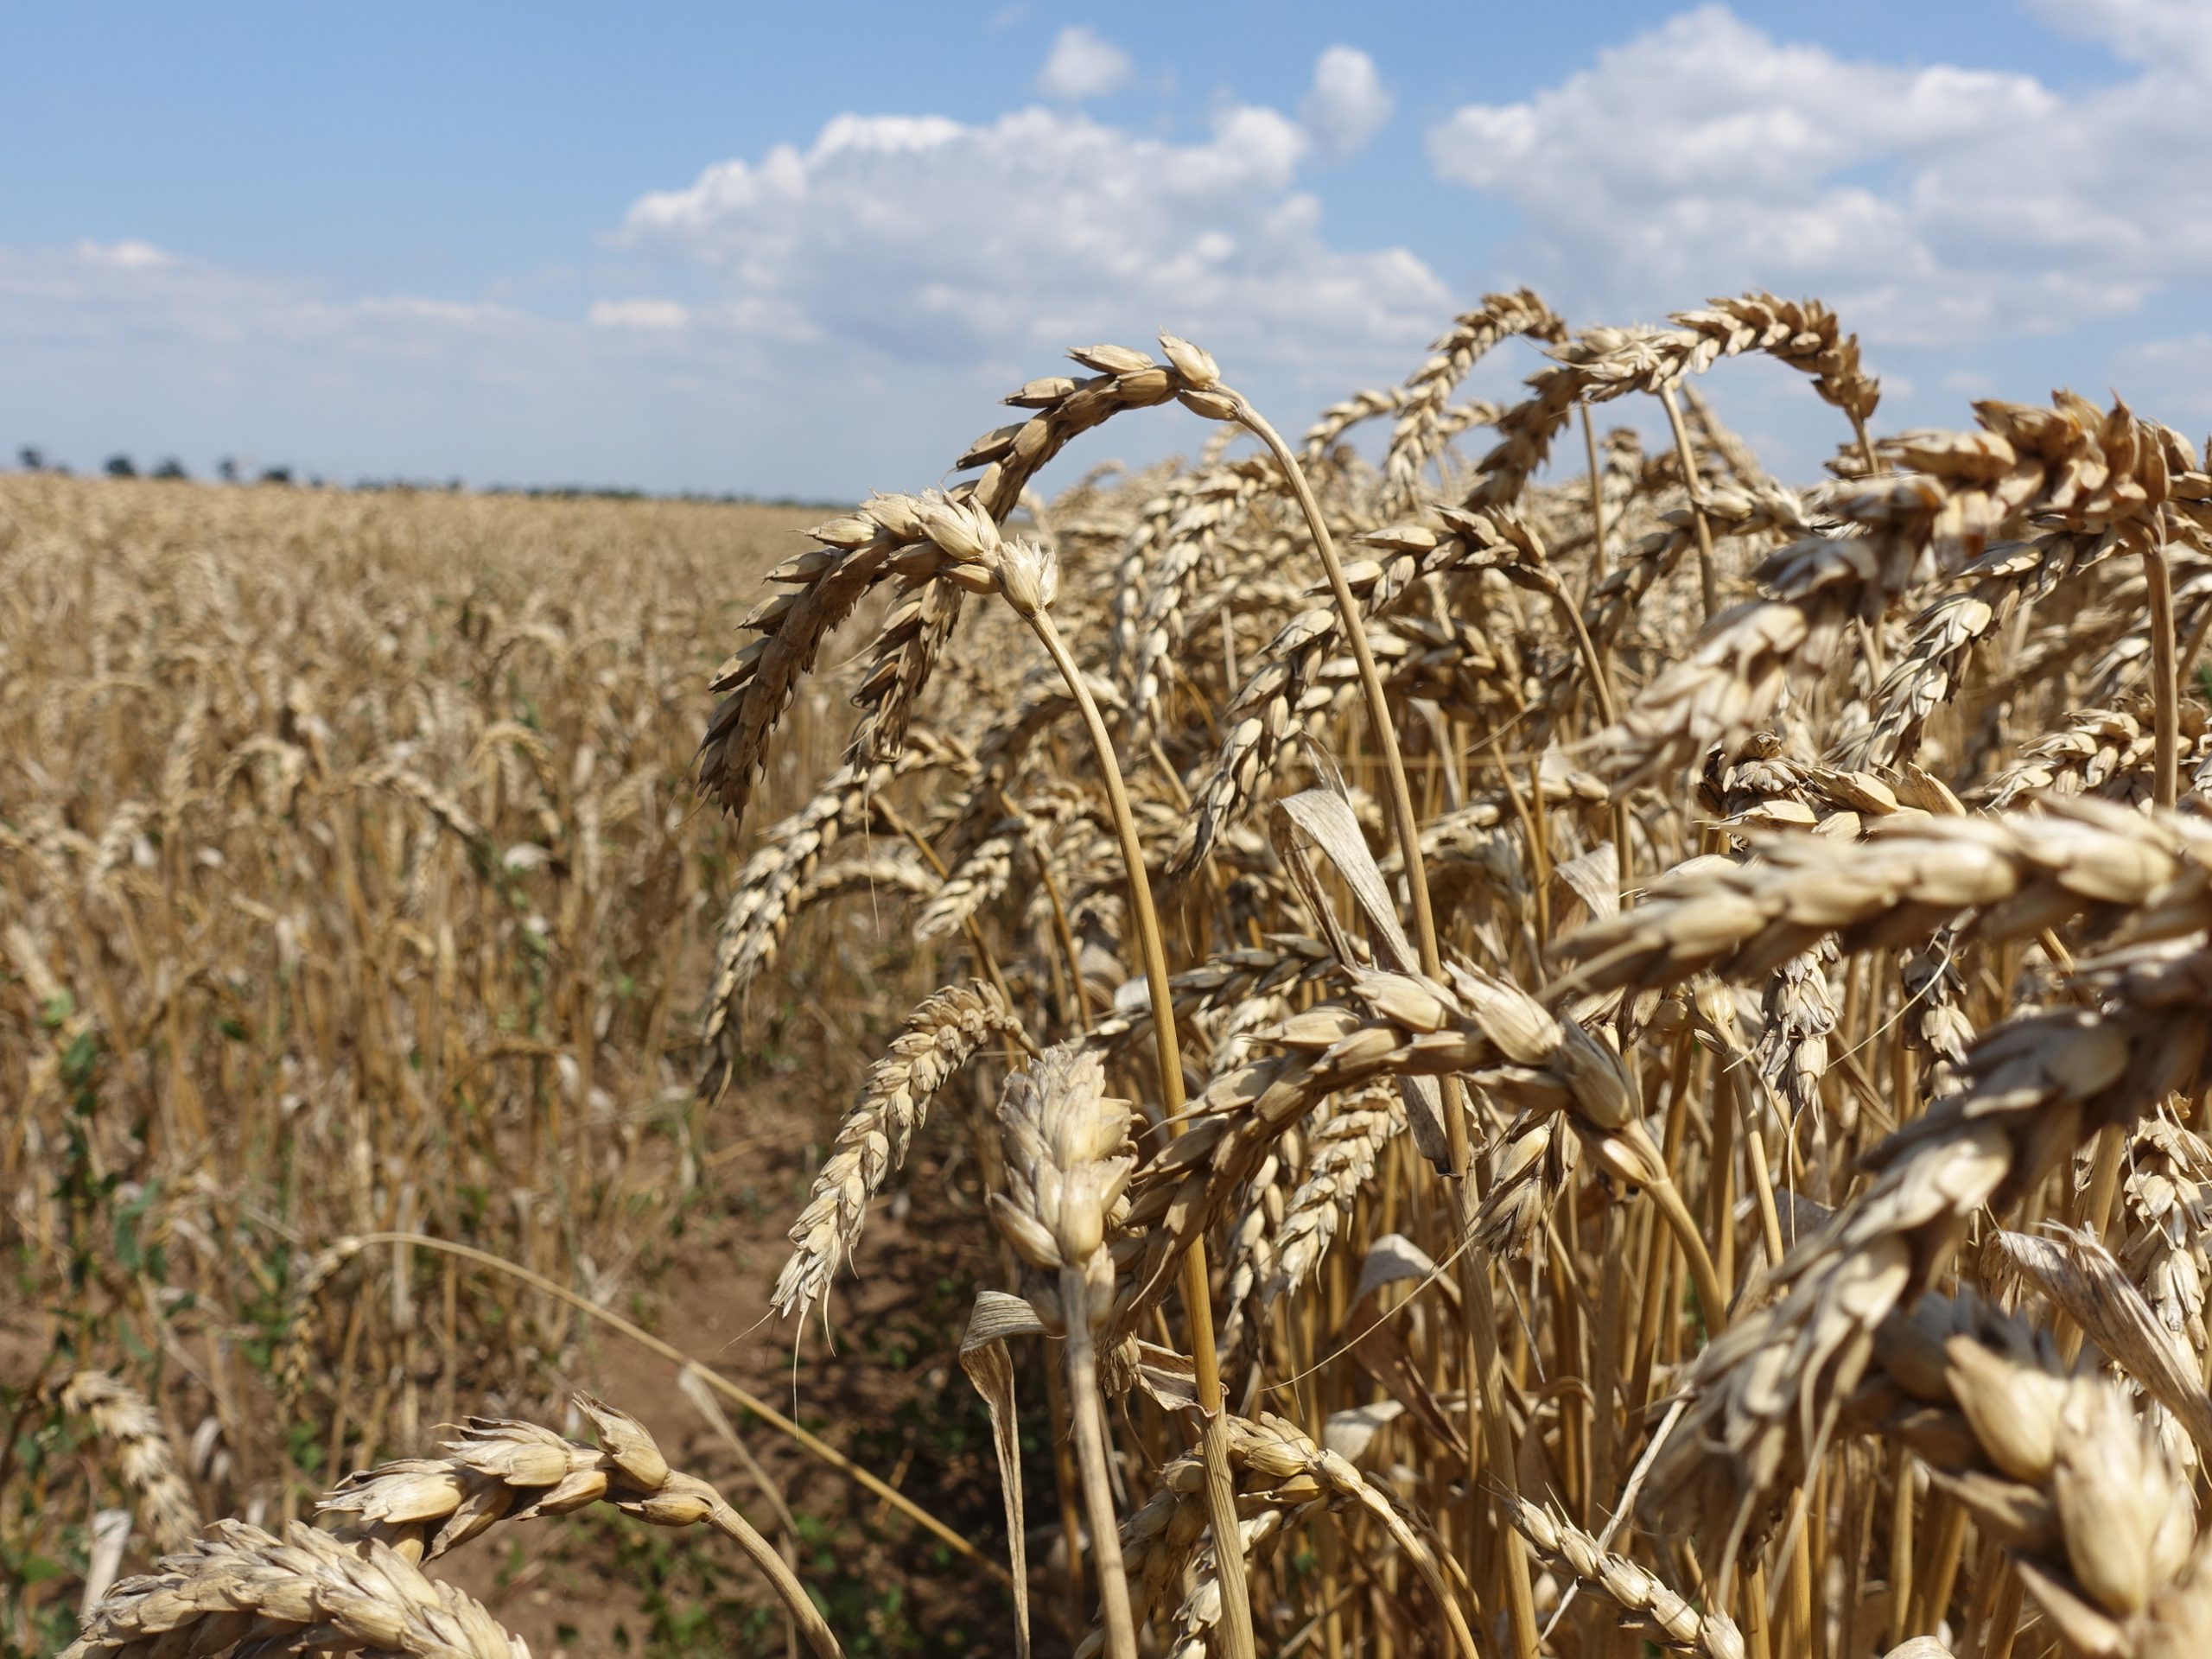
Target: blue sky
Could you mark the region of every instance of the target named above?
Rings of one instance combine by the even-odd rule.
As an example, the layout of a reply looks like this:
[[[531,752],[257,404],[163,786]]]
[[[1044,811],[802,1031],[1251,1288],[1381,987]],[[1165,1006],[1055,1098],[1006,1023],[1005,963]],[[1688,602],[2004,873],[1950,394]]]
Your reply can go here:
[[[1643,321],[1751,285],[1827,298],[1859,331],[1890,390],[1878,425],[1962,423],[1971,397],[2120,387],[2147,411],[2195,432],[2212,418],[2212,348],[2200,321],[2212,276],[2212,7],[2187,0],[2032,0],[2027,4],[1460,4],[1342,5],[522,8],[80,5],[0,14],[0,443],[33,442],[82,468],[119,449],[204,469],[226,453],[327,474],[614,483],[832,497],[931,483],[1007,390],[1078,342],[1189,333],[1288,427],[1349,389],[1400,379],[1454,311],[1493,288],[1529,281],[1577,324]],[[1832,418],[1788,376],[1725,365],[1710,386],[1725,415],[1802,472],[1835,441]],[[1169,417],[1101,435],[1072,464],[1187,445],[1191,431]],[[1522,350],[1485,369],[1476,389],[1499,396],[1534,365]]]

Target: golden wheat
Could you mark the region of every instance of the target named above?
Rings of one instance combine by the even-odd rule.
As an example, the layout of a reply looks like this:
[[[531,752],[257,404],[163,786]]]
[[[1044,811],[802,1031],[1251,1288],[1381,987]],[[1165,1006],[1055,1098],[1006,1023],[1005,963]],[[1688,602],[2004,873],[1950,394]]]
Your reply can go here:
[[[147,1255],[227,1310],[283,1309],[276,1391],[332,1410],[331,1446],[421,1441],[414,1379],[502,1294],[405,1240],[488,1249],[540,1342],[564,1354],[614,1222],[661,1172],[639,1124],[658,1121],[695,1173],[704,1109],[761,1120],[760,1033],[812,1013],[847,1109],[801,1199],[772,1310],[835,1327],[871,1317],[839,1273],[899,1170],[941,1140],[955,1214],[1000,1255],[958,1349],[984,1400],[1007,1530],[973,1541],[758,1400],[755,1410],[958,1553],[909,1567],[965,1596],[1009,1559],[1001,1647],[1027,1651],[1032,1592],[1077,1651],[1619,1656],[1641,1642],[1726,1659],[1870,1659],[1873,1654],[2179,1659],[2212,1631],[2212,1548],[2202,1539],[2212,1080],[2212,724],[2196,695],[2212,618],[2212,472],[2186,439],[2120,403],[1979,404],[1959,430],[1878,433],[1878,384],[1827,307],[1753,292],[1637,327],[1574,329],[1527,291],[1484,299],[1396,384],[1330,404],[1293,449],[1198,345],[1082,346],[928,491],[878,495],[814,525],[717,673],[701,653],[728,626],[693,553],[581,606],[491,572],[427,605],[420,539],[496,534],[493,511],[317,498],[296,508],[322,563],[283,577],[196,540],[167,549],[157,499],[33,481],[0,557],[9,664],[0,714],[28,791],[0,817],[6,1079],[29,1104],[0,1166],[56,1338],[116,1362]],[[324,1512],[394,1550],[229,1529],[93,1612],[96,1649],[216,1651],[249,1631],[211,1619],[219,1583],[292,1643],[490,1652],[505,1639],[413,1566],[499,1521],[601,1502],[737,1536],[818,1650],[835,1640],[777,1557],[620,1415],[590,1403],[599,1447],[486,1414],[442,1449],[341,1483]],[[1801,375],[1838,427],[1827,478],[1787,488],[1725,419],[1731,361],[1759,354]],[[1219,427],[1200,456],[1046,493],[1042,470],[1092,429],[1174,402]],[[190,1168],[267,1183],[276,1123],[302,1138],[300,1178],[345,1225],[231,1210]],[[823,1003],[866,920],[898,967],[855,1022]],[[1452,401],[1484,353],[1541,353],[1517,402]],[[490,1224],[459,1193],[512,1163],[531,1198]],[[1023,1441],[1051,1447],[1053,1514],[1027,1522]],[[112,1431],[123,1478],[150,1508],[147,1436]],[[262,497],[212,506],[245,537],[277,533]],[[1642,410],[1656,443],[1590,423],[1597,404]],[[936,1274],[910,1238],[874,1276]],[[566,1236],[544,1215],[554,1192],[590,1200]],[[560,533],[619,541],[613,508]],[[680,800],[685,763],[720,816]]]

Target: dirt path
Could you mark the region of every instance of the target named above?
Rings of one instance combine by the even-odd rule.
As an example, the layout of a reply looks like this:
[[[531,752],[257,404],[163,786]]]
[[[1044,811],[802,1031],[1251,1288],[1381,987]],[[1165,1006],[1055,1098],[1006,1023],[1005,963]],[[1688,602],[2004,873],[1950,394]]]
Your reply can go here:
[[[754,1121],[725,1109],[734,1135],[713,1173],[715,1190],[652,1273],[641,1324],[836,1445],[994,1556],[1005,1559],[1003,1516],[986,1417],[957,1362],[973,1284],[997,1273],[972,1158],[950,1122],[925,1129],[899,1192],[872,1212],[861,1249],[861,1277],[842,1279],[832,1301],[835,1353],[814,1322],[795,1364],[789,1323],[765,1323],[767,1293],[787,1250],[783,1231],[802,1203],[813,1171],[807,1111],[768,1108]],[[781,1620],[748,1619],[731,1604],[765,1602],[750,1570],[711,1537],[659,1534],[620,1518],[512,1529],[511,1542],[454,1562],[452,1574],[541,1654],[693,1653],[782,1652]],[[823,1599],[834,1626],[853,1654],[1011,1652],[1011,1601],[1001,1587],[874,1497],[759,1421],[733,1410],[738,1431],[799,1521],[801,1575]],[[594,1337],[584,1382],[645,1422],[676,1465],[715,1483],[764,1533],[777,1535],[772,1507],[678,1385],[675,1367],[616,1332]],[[1033,1516],[1051,1514],[1049,1449],[1027,1456]]]

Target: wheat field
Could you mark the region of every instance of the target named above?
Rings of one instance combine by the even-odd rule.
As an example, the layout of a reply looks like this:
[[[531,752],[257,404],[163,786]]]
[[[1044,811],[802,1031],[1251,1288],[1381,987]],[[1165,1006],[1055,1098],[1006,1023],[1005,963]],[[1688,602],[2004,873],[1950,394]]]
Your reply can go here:
[[[1287,440],[1199,345],[1079,346],[926,488],[833,512],[8,480],[0,512],[0,1085],[15,1103],[0,1160],[22,1306],[5,1325],[7,1643],[85,1654],[520,1652],[505,1582],[466,1567],[564,1526],[695,1540],[738,1587],[652,1626],[652,1650],[1404,1656],[2180,1659],[2212,1650],[2212,1537],[2198,1521],[2212,1427],[2203,1285],[2212,1230],[2212,759],[2202,657],[2212,621],[2212,472],[2189,438],[2121,404],[1974,404],[1954,430],[1890,430],[1855,339],[1825,306],[1750,293],[1638,327],[1573,327],[1527,290],[1486,297],[1394,387],[1355,392]],[[767,1224],[788,1249],[691,1264],[743,1330],[659,1319],[677,1237],[779,1123],[817,1144]],[[1795,370],[1834,423],[1824,474],[1784,483],[1724,421],[1733,359]],[[940,1470],[917,1413],[830,1389],[880,1356],[886,1282],[932,1309],[933,1413],[974,1433]],[[1130,472],[1095,429],[1174,404],[1212,424],[1198,457]],[[866,1514],[898,1594],[861,1608],[836,1514]],[[1534,369],[1516,403],[1468,398],[1467,375],[1494,350]],[[589,1391],[651,1374],[683,1414]],[[586,1554],[600,1600],[637,1593],[635,1576]]]

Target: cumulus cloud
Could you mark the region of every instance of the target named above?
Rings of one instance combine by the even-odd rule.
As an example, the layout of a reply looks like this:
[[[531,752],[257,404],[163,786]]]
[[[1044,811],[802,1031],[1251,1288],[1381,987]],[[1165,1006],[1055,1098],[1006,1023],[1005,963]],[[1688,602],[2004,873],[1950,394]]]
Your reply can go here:
[[[1300,119],[1323,152],[1338,158],[1357,151],[1387,123],[1394,109],[1394,99],[1382,84],[1376,65],[1368,54],[1341,43],[1326,48],[1317,60],[1312,86],[1300,105]]]
[[[1052,99],[1077,102],[1104,96],[1122,88],[1130,78],[1133,66],[1127,54],[1085,25],[1076,24],[1065,27],[1056,38],[1052,49],[1037,78],[1037,91]]]
[[[1908,67],[1777,41],[1719,5],[1704,6],[1597,56],[1589,67],[1522,101],[1465,105],[1430,132],[1430,156],[1440,176],[1513,204],[1523,226],[1514,261],[1574,308],[1650,313],[1751,284],[1823,294],[1872,338],[1926,346],[2053,329],[2134,308],[2159,285],[2212,276],[2212,179],[2196,162],[2212,143],[2212,14],[2187,0],[2042,0],[2044,14],[2140,67],[2123,84],[2062,92],[2031,76],[1945,65]]]
[[[1449,312],[1446,285],[1406,250],[1346,251],[1323,236],[1319,200],[1297,183],[1310,143],[1302,127],[1273,109],[1242,105],[1220,111],[1205,138],[1181,143],[1101,124],[1079,113],[1036,106],[978,125],[937,117],[838,116],[804,149],[791,146],[709,167],[687,188],[644,196],[629,210],[623,239],[633,251],[707,272],[721,294],[711,315],[721,326],[805,344],[821,356],[1033,372],[1040,359],[1075,343],[1115,335],[1141,342],[1162,327],[1189,334],[1232,362],[1281,364],[1296,356],[1325,372],[1350,356],[1365,371],[1395,369]]]

